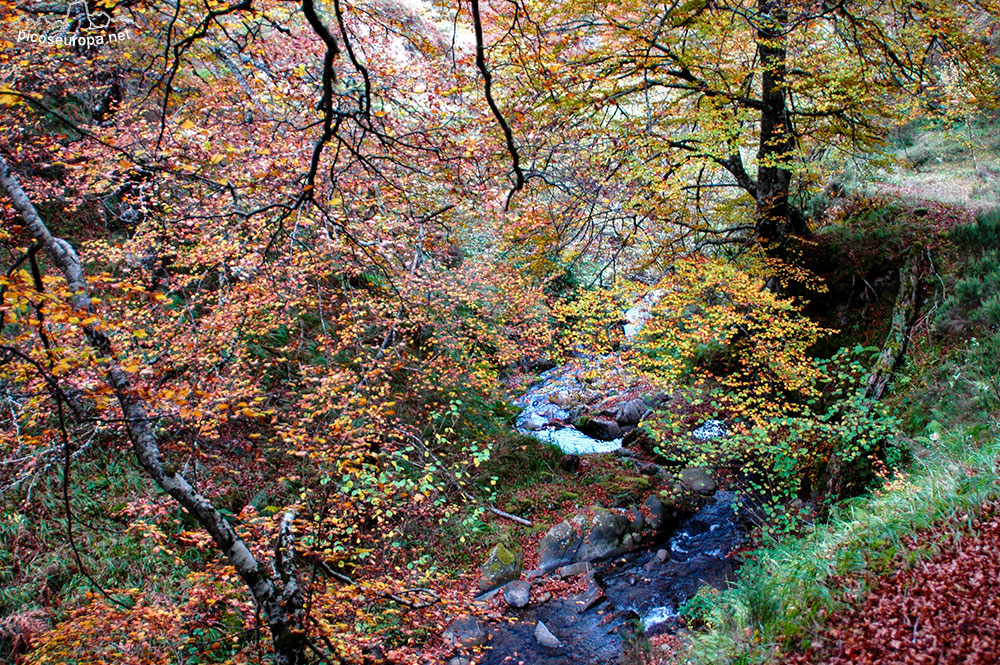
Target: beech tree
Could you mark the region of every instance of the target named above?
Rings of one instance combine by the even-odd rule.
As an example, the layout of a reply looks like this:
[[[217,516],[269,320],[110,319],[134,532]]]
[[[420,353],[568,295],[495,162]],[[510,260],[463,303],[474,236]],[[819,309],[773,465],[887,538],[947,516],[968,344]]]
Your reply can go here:
[[[152,560],[161,555],[192,592],[168,616],[199,612],[185,645],[226,650],[218,659],[238,663],[272,657],[281,664],[358,659],[394,627],[437,627],[445,620],[440,601],[456,582],[441,577],[423,528],[486,512],[511,518],[493,505],[490,486],[469,483],[501,432],[509,431],[506,383],[522,367],[553,352],[553,279],[596,257],[595,281],[665,265],[681,252],[755,238],[771,244],[808,227],[793,194],[815,181],[812,169],[821,155],[873,149],[886,128],[925,107],[955,113],[994,102],[991,60],[983,37],[994,2],[852,4],[694,0],[684,3],[472,2],[424,10],[381,0],[269,0],[69,3],[0,0],[6,25],[0,57],[0,185],[3,189],[0,296],[0,497],[27,512],[40,500],[33,488],[55,479],[62,513],[45,512],[46,526],[60,527],[75,570],[95,592],[90,617],[165,618],[142,583],[124,574],[111,580],[91,577],[74,537],[74,508],[85,495],[73,471],[132,459],[145,484],[98,517]],[[170,649],[119,653],[121,623],[102,624],[77,610],[48,632],[37,661],[170,662]],[[797,352],[785,357],[772,337],[759,354],[777,362],[776,377],[795,376],[816,329],[801,325]],[[232,634],[206,641],[197,620],[221,615]],[[690,268],[733,281],[729,267],[693,262]],[[735,328],[742,313],[723,307],[711,321]],[[115,45],[79,39],[127,29]],[[269,628],[269,645],[257,651],[258,620]],[[785,306],[769,296],[756,303],[764,313]],[[740,295],[752,298],[758,282],[742,281]],[[121,595],[154,605],[121,608]],[[64,37],[59,47],[38,41],[38,34]]]
[[[809,231],[803,196],[823,185],[839,161],[878,152],[889,129],[925,112],[955,116],[995,106],[996,58],[988,44],[997,6],[989,0],[885,3],[766,0],[731,1],[701,0],[636,3],[591,4],[524,1],[512,17],[495,18],[506,27],[495,43],[499,82],[518,118],[513,130],[521,137],[522,167],[530,184],[554,192],[556,202],[585,226],[597,213],[582,218],[570,202],[582,197],[596,202],[604,216],[619,220],[617,235],[629,243],[629,227],[644,227],[651,242],[675,244],[680,234],[709,244],[752,236],[766,244],[782,244],[787,234]],[[587,164],[580,156],[601,155]]]
[[[390,546],[395,540],[412,540],[423,524],[446,521],[466,502],[488,511],[489,496],[468,485],[469,472],[488,458],[501,377],[550,343],[541,285],[505,264],[490,246],[498,225],[484,210],[502,210],[505,193],[493,186],[500,164],[487,158],[496,131],[471,43],[453,48],[429,17],[399,6],[303,1],[299,7],[278,2],[127,4],[110,9],[114,27],[130,25],[128,42],[47,50],[25,41],[0,54],[0,151],[4,194],[1,385],[11,410],[0,439],[4,460],[0,490],[30,504],[35,480],[60,470],[67,495],[61,525],[74,552],[72,462],[130,450],[142,471],[202,530],[181,535],[219,553],[199,591],[237,614],[250,635],[258,613],[269,629],[275,663],[358,658],[379,631],[354,631],[386,602],[408,609],[415,624],[441,621],[437,592],[427,589],[419,551]],[[92,659],[115,641],[82,614],[57,626],[39,659]],[[164,496],[136,496],[128,509],[157,550],[177,551],[177,541],[160,530]],[[11,7],[12,22],[18,30],[76,30],[80,20],[44,6]],[[92,579],[102,611],[117,602],[110,580]],[[468,242],[487,246],[481,257],[466,262],[457,247]],[[233,570],[253,600],[247,612],[230,580]],[[85,553],[74,561],[78,573],[86,576]]]

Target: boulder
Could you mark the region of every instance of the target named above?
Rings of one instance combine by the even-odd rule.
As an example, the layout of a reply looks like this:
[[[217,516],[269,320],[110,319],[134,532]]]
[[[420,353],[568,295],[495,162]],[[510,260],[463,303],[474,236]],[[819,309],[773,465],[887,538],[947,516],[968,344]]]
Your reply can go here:
[[[480,591],[487,591],[512,580],[518,579],[522,570],[523,556],[520,551],[515,551],[503,543],[499,543],[491,551],[486,561],[480,568],[481,574],[479,585]]]
[[[619,426],[615,421],[598,418],[581,417],[578,422],[577,427],[582,433],[594,439],[605,441],[611,441],[622,436],[621,430]]]
[[[708,469],[690,467],[682,470],[679,475],[679,479],[683,488],[701,495],[711,495],[716,491],[717,486]]]
[[[650,410],[645,401],[639,397],[635,399],[620,403],[615,408],[615,420],[619,426],[623,427],[638,425],[641,420],[648,414]]]
[[[555,361],[549,358],[543,358],[532,359],[528,362],[527,367],[528,371],[539,373],[555,368],[557,365]]]
[[[446,642],[451,646],[472,647],[485,645],[489,638],[485,624],[477,618],[469,615],[463,615],[453,620],[444,631],[443,636]]]
[[[638,449],[649,454],[653,454],[653,448],[654,444],[647,430],[640,427],[632,430],[624,435],[622,443],[623,447],[628,448],[633,448]]]
[[[605,509],[597,508],[591,520],[590,529],[576,553],[576,559],[580,561],[589,561],[602,558],[620,552],[622,545],[622,539],[628,529],[628,520],[623,516]]]
[[[655,530],[661,529],[664,525],[665,513],[665,509],[661,500],[657,495],[653,494],[648,497],[644,504],[650,515],[646,520],[646,524],[651,528]]]
[[[582,541],[573,525],[568,521],[563,521],[553,526],[539,542],[537,549],[539,557],[539,567],[546,571],[551,570],[565,563],[573,561]]]
[[[629,512],[631,519],[628,527],[630,532],[638,533],[642,531],[645,525],[645,521],[641,511],[637,507],[632,507]]]
[[[561,648],[562,644],[559,639],[555,637],[543,622],[539,621],[536,625],[534,636],[537,642],[541,645],[545,647],[554,649]]]
[[[559,462],[560,468],[567,472],[574,473],[579,470],[581,460],[578,454],[567,454],[562,457]]]
[[[530,596],[530,583],[520,580],[516,580],[508,583],[503,587],[504,599],[507,604],[514,608],[523,608],[529,604]]]

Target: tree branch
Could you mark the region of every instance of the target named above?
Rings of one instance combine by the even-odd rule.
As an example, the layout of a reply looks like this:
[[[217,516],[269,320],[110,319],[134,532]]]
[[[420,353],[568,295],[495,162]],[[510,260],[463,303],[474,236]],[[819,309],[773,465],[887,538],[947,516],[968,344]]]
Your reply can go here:
[[[112,389],[121,407],[136,458],[147,474],[166,492],[197,519],[249,588],[255,600],[266,615],[274,644],[276,665],[301,665],[305,663],[303,654],[304,644],[301,627],[290,624],[295,608],[282,606],[286,594],[279,594],[272,579],[265,573],[252,553],[223,515],[178,472],[163,462],[157,438],[151,426],[144,401],[134,392],[129,376],[118,363],[110,339],[98,322],[79,324],[103,371],[105,383]],[[95,312],[81,260],[69,242],[52,234],[6,160],[0,155],[0,184],[23,219],[26,229],[62,274],[71,292],[70,303],[75,309],[88,315],[83,320],[91,320]]]

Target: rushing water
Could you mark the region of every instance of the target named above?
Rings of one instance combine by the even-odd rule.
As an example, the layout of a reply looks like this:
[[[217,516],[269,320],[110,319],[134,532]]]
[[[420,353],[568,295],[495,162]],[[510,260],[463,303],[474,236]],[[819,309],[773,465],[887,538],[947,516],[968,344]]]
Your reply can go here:
[[[730,492],[718,492],[712,501],[691,517],[681,522],[666,542],[648,549],[596,563],[591,589],[581,594],[508,612],[509,622],[495,630],[483,661],[484,665],[522,662],[534,665],[619,665],[625,657],[625,642],[639,624],[648,636],[676,627],[677,610],[705,584],[721,588],[739,566],[736,558],[729,556],[743,540],[744,528],[733,507],[736,499]],[[534,637],[536,621],[542,621],[562,643],[562,647],[554,649],[539,645]],[[670,553],[664,561],[658,553],[662,548]]]
[[[579,363],[587,358],[581,358],[571,363],[551,369],[541,374],[538,381],[522,396],[513,402],[523,409],[517,419],[517,429],[522,433],[531,435],[546,443],[557,446],[566,454],[584,454],[609,453],[621,448],[622,438],[609,441],[602,441],[585,435],[570,424],[572,413],[558,403],[567,397],[588,393],[588,388],[580,378]]]

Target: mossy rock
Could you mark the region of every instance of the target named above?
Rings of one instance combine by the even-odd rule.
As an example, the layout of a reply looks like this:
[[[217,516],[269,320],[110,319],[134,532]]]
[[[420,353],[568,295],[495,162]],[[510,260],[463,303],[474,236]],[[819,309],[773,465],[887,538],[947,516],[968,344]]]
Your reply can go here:
[[[488,591],[520,577],[523,564],[523,555],[518,545],[514,542],[505,543],[501,542],[492,549],[485,563],[480,567],[481,577],[479,581],[479,587],[481,591]]]
[[[653,488],[653,482],[649,476],[641,475],[637,476],[616,476],[611,480],[616,488],[624,488],[642,490],[648,490]]]
[[[580,501],[581,495],[578,493],[563,489],[558,494],[556,498],[559,502],[564,502],[568,501],[576,503]]]

